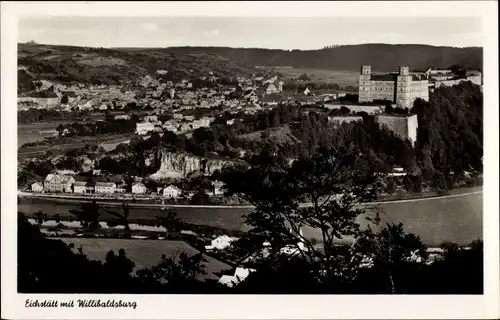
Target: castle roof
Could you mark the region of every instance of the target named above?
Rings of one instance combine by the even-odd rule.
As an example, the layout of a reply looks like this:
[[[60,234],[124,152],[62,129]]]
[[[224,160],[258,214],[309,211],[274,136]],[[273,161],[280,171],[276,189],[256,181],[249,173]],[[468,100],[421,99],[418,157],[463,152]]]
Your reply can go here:
[[[370,80],[373,81],[395,81],[397,80],[397,76],[398,74],[389,73],[387,74],[372,74]]]

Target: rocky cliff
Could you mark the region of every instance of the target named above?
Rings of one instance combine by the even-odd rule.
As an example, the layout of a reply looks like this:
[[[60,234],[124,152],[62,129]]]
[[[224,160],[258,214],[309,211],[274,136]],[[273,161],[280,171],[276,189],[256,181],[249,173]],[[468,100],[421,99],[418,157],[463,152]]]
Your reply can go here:
[[[226,160],[201,158],[196,156],[182,153],[173,153],[165,151],[161,151],[161,163],[160,168],[157,172],[150,176],[151,179],[158,180],[168,178],[185,178],[191,174],[196,173],[207,175],[211,175],[216,171],[228,166],[234,165],[234,162]]]

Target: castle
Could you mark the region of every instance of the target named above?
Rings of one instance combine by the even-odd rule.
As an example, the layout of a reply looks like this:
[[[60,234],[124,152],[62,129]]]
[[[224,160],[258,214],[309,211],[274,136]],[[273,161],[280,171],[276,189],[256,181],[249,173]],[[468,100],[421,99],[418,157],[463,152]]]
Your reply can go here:
[[[429,97],[429,83],[428,76],[424,73],[410,73],[408,66],[400,66],[399,73],[376,74],[372,74],[370,65],[362,65],[361,69],[361,73],[359,77],[359,102],[372,102],[375,100],[389,100],[396,104],[398,107],[412,109],[414,100],[418,98],[428,101]]]

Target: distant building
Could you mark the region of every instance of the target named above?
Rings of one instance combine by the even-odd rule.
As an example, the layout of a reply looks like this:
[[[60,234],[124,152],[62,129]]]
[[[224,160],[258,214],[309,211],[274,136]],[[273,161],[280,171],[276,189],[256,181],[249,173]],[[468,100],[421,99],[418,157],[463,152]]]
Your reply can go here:
[[[130,118],[130,116],[128,115],[123,114],[125,115],[117,115],[113,118],[116,120],[129,120]]]
[[[42,182],[36,182],[32,184],[31,185],[31,191],[34,192],[40,193],[44,191],[44,187]]]
[[[141,182],[135,182],[132,186],[132,193],[135,194],[145,194],[147,191],[147,189],[145,185]]]
[[[95,183],[94,183],[90,181],[76,181],[74,184],[73,189],[74,187],[74,193],[85,194],[91,193],[95,193]]]
[[[95,193],[115,193],[116,189],[116,184],[112,182],[96,182],[95,185]]]
[[[266,90],[266,94],[269,94],[278,93],[279,91],[273,83],[269,84],[269,85]]]
[[[232,242],[236,240],[235,238],[232,238],[226,235],[223,235],[218,237],[211,241],[211,245],[205,246],[206,251],[207,250],[214,250],[212,249],[222,250],[230,246]]]
[[[329,116],[328,119],[329,122],[334,123],[337,125],[339,125],[343,123],[360,122],[364,121],[362,116],[347,115],[349,116]]]
[[[371,72],[371,66],[364,64],[361,68],[361,73],[359,77],[359,88],[358,90],[359,102],[371,102],[375,100],[388,100],[395,103],[398,107],[412,109],[414,100],[418,98],[429,101],[429,82],[427,74],[410,73],[409,66],[400,66],[399,73],[376,74]]]
[[[143,122],[141,123],[137,123],[136,132],[136,134],[141,135],[145,135],[154,130],[155,125],[153,123],[147,122]]]
[[[375,121],[381,125],[386,127],[397,135],[403,139],[408,139],[413,146],[417,140],[418,119],[417,115],[386,114],[380,114],[375,116]]]
[[[182,192],[182,190],[178,188],[173,185],[171,185],[163,189],[163,196],[167,198],[178,198]]]
[[[148,116],[144,116],[143,121],[144,122],[150,122],[154,123],[158,122],[158,119],[156,115],[146,115]]]
[[[309,88],[306,88],[303,93],[304,95],[308,95],[310,92]]]
[[[45,178],[44,185],[44,190],[47,192],[55,193],[60,192],[68,193],[72,192],[72,187],[75,182],[74,178],[70,176],[59,175],[55,174],[50,174]]]
[[[340,110],[343,106],[349,109],[351,113],[361,112],[365,112],[370,115],[378,114],[383,112],[383,108],[381,106],[359,105],[352,105],[330,104],[324,104],[324,108],[326,109],[333,110]]]
[[[231,288],[237,285],[242,281],[246,279],[249,275],[251,273],[256,271],[255,269],[251,269],[239,267],[237,267],[234,273],[234,275],[222,275],[218,282],[218,283],[226,286]]]
[[[283,86],[284,82],[283,81],[279,81],[278,84],[278,91],[281,92],[283,91]]]
[[[224,195],[224,186],[225,186],[224,182],[220,181],[214,181],[213,184],[213,195],[216,196],[220,196]]]

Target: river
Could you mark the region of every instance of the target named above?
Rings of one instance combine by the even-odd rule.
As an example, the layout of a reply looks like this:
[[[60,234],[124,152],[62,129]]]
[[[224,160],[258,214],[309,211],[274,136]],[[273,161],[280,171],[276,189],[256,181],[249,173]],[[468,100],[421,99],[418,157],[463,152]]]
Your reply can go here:
[[[448,197],[443,197],[386,202],[368,205],[368,209],[377,208],[381,213],[381,225],[390,222],[396,223],[403,222],[406,231],[419,235],[428,246],[436,246],[445,241],[455,242],[459,244],[467,244],[478,238],[482,238],[483,230],[483,194],[477,192],[480,188],[470,188],[471,193]],[[253,208],[202,208],[194,206],[174,208],[178,217],[188,223],[207,225],[229,229],[246,231],[249,227],[245,223],[244,215],[251,212]],[[74,217],[68,210],[79,210],[82,206],[77,203],[60,203],[55,200],[43,199],[22,199],[17,210],[29,214],[41,211],[50,215],[58,214],[62,217]],[[131,207],[130,214],[130,219],[152,219],[167,214],[159,208],[143,208]],[[304,228],[304,236],[320,238],[318,230]],[[121,210],[117,208],[109,208],[101,207],[100,212],[103,219],[110,216],[107,210]],[[360,225],[365,226],[369,223],[364,219],[360,219]]]

